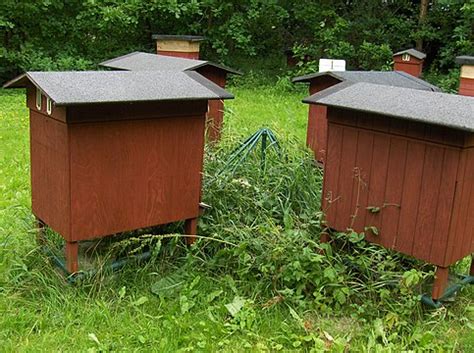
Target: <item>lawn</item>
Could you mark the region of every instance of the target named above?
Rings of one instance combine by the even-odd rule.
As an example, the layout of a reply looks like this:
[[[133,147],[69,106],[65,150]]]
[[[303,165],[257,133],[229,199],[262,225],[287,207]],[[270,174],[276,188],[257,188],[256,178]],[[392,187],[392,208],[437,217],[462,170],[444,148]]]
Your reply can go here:
[[[311,156],[304,148],[307,106],[301,102],[306,90],[289,91],[277,86],[242,86],[229,88],[238,98],[226,103],[225,138],[220,145],[207,151],[203,199],[213,207],[200,221],[200,234],[215,240],[203,239],[191,248],[186,248],[179,237],[160,238],[159,234],[180,232],[180,225],[150,230],[145,237],[133,236],[132,240],[109,246],[110,253],[144,247],[150,248],[154,255],[150,261],[140,263],[132,262],[116,273],[100,272],[73,285],[67,283],[37,247],[34,238],[33,217],[30,210],[28,116],[23,91],[0,91],[0,351],[155,351],[159,352],[194,351],[208,352],[275,351],[420,351],[474,352],[474,288],[464,288],[452,302],[437,310],[423,308],[418,298],[432,280],[433,268],[361,241],[347,241],[342,235],[333,246],[341,251],[327,249],[324,255],[318,242],[321,176],[311,163]],[[274,130],[282,143],[282,156],[270,153],[263,171],[257,156],[251,158],[234,175],[218,174],[225,162],[225,158],[238,141],[264,126]],[[454,268],[466,272],[469,260],[465,259]]]

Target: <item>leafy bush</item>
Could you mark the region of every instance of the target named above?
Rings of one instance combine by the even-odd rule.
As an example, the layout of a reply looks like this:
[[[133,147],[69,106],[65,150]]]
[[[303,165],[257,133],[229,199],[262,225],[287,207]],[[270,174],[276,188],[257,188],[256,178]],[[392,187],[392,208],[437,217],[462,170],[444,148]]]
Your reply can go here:
[[[0,82],[8,79],[24,70],[37,69],[88,69],[106,59],[135,50],[155,51],[150,35],[156,33],[205,35],[208,39],[203,45],[203,57],[238,65],[240,57],[246,58],[248,62],[244,69],[254,69],[255,62],[277,55],[282,58],[284,50],[290,48],[317,61],[321,57],[347,59],[349,69],[378,69],[386,67],[390,60],[388,52],[408,48],[422,39],[430,60],[426,63],[444,72],[453,67],[455,55],[473,54],[473,6],[470,2],[447,0],[431,2],[426,21],[418,25],[419,4],[411,1],[390,1],[370,0],[362,2],[332,1],[264,1],[260,0],[228,1],[207,0],[199,1],[146,1],[142,0],[64,1],[3,0],[0,5]]]

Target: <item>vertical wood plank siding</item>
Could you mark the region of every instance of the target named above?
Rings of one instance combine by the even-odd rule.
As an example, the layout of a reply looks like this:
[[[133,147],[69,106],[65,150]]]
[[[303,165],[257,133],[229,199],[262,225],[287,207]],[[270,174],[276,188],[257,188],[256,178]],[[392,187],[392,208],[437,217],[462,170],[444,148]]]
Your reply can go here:
[[[457,131],[370,114],[328,108],[328,152],[325,169],[323,209],[326,213],[326,219],[328,227],[341,231],[351,227],[360,233],[367,227],[375,226],[379,231],[379,235],[366,231],[367,240],[440,266],[447,266],[474,251],[474,174],[474,147],[464,148],[465,135]]]
[[[35,105],[35,89],[29,88],[27,105],[30,109],[32,207],[35,215],[68,241],[79,241],[130,230],[199,217],[205,124],[207,101],[151,102],[83,105],[64,108],[54,108],[51,116],[45,112],[46,103],[39,112]]]
[[[326,158],[327,134],[327,120],[326,116],[327,110],[325,106],[309,104],[307,134],[307,145],[314,153],[316,161],[324,162]],[[341,81],[329,76],[327,77],[318,77],[310,82],[309,91],[310,95],[314,94],[341,82]]]

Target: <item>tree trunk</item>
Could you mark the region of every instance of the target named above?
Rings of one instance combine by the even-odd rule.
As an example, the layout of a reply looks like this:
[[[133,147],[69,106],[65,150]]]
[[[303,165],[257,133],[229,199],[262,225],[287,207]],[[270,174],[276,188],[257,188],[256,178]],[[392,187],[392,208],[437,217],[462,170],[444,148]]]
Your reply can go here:
[[[422,27],[426,19],[428,11],[429,1],[430,0],[421,0],[420,6],[419,21],[419,30]],[[416,49],[420,51],[422,51],[423,47],[423,40],[424,39],[420,38],[416,40]]]

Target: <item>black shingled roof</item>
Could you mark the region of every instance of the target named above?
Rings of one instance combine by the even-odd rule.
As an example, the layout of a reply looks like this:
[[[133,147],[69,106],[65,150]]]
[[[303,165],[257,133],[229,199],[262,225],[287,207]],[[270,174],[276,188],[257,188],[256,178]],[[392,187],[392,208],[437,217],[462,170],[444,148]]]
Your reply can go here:
[[[141,71],[70,71],[68,72],[28,72],[5,84],[4,88],[20,88],[32,83],[59,106],[102,103],[157,101],[202,100],[225,99],[235,98],[231,94],[196,72],[162,71],[145,72]]]
[[[195,42],[204,41],[206,38],[202,36],[188,35],[170,35],[158,34],[154,34],[153,36],[152,34],[152,39],[156,39],[175,40],[181,40]]]
[[[393,56],[397,56],[405,54],[408,54],[417,58],[421,60],[425,59],[426,58],[426,54],[413,48],[409,49],[408,49],[397,52],[393,54]]]
[[[465,56],[460,56],[456,57],[455,62],[458,64],[463,65],[465,64],[470,65],[474,65],[474,56],[470,56],[464,55]]]
[[[207,66],[215,67],[231,74],[241,74],[240,72],[228,67],[208,61],[183,58],[148,53],[140,52],[133,52],[128,54],[105,61],[98,65],[115,69],[134,71],[157,71],[166,70],[191,71]]]
[[[361,82],[380,84],[384,85],[401,87],[432,91],[440,91],[439,88],[423,80],[401,71],[331,71],[327,72],[315,73],[293,78],[292,82],[308,82],[321,77],[330,76],[342,82],[346,81],[354,83]]]
[[[456,129],[474,132],[474,98],[465,96],[397,87],[365,83],[355,83],[343,82],[313,95],[303,100],[304,103],[319,104],[334,107],[379,114],[404,119],[444,126]]]

